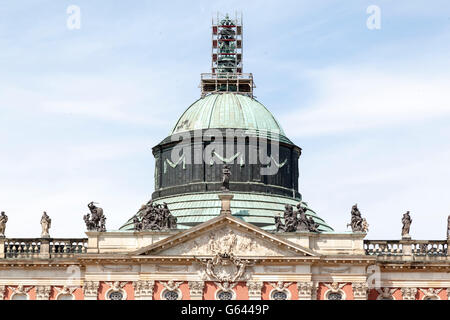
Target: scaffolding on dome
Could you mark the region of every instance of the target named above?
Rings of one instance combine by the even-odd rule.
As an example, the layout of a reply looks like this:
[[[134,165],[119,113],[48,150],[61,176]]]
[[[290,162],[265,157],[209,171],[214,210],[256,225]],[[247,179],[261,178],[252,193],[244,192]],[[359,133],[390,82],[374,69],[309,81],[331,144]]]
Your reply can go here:
[[[201,85],[200,83],[202,97],[210,93],[227,92],[234,92],[247,95],[253,98],[253,88],[255,88],[252,73],[243,73],[243,36],[242,13],[240,16],[236,13],[233,19],[227,14],[225,15],[218,13],[216,18],[212,20],[212,36],[211,73],[201,73]]]

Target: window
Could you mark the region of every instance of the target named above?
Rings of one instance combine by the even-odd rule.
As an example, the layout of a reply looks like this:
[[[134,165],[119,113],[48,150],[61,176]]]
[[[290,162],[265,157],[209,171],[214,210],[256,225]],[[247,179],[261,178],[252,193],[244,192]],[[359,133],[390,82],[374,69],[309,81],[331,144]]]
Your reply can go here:
[[[339,292],[331,292],[327,295],[327,299],[330,300],[343,300],[343,295]]]
[[[57,296],[57,300],[74,300],[74,298],[72,294],[61,294]]]
[[[286,292],[284,291],[274,291],[271,296],[272,300],[287,300],[288,298],[288,296]]]
[[[14,294],[11,298],[11,300],[28,300],[28,295],[26,294],[21,293],[18,293]]]
[[[425,300],[440,300],[440,297],[436,295],[429,295],[431,296],[426,296],[422,299]]]
[[[166,300],[178,300],[180,296],[178,292],[179,291],[173,291],[165,290],[165,292],[163,294],[163,298]]]
[[[109,295],[109,299],[112,300],[124,300],[124,296],[122,292],[120,291],[112,291]]]
[[[217,294],[217,299],[220,300],[233,300],[233,293],[229,291],[219,291]]]

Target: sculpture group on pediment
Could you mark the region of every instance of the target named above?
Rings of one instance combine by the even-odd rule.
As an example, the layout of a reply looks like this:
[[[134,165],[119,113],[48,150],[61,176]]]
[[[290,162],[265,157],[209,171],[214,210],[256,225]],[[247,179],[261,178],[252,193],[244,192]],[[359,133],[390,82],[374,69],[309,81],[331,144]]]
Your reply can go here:
[[[275,216],[275,230],[278,232],[294,232],[298,231],[315,232],[319,232],[319,224],[310,216],[306,215],[306,208],[302,207],[301,202],[296,205],[297,210],[294,211],[292,205],[286,204],[284,213],[283,217],[284,221],[284,224],[280,216]]]
[[[171,213],[168,207],[167,203],[159,204],[154,204],[151,199],[146,205],[142,205],[140,209],[133,219],[134,229],[135,231],[152,230],[158,230],[177,229],[177,218],[173,215]]]
[[[102,208],[96,206],[94,202],[90,202],[88,205],[90,212],[84,216],[84,220],[88,231],[106,232],[106,228],[105,224],[106,222],[106,218],[103,212]]]

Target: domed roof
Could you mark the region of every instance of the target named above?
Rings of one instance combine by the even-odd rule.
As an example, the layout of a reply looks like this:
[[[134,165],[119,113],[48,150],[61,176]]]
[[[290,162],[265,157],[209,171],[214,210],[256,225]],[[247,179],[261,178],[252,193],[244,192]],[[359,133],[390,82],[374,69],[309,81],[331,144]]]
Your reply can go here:
[[[227,92],[225,93],[217,93],[208,95],[196,101],[185,111],[176,124],[171,133],[172,134],[194,130],[215,128],[218,129],[224,128],[245,129],[260,132],[278,132],[280,136],[286,137],[280,125],[268,109],[262,104],[256,100],[245,95]]]

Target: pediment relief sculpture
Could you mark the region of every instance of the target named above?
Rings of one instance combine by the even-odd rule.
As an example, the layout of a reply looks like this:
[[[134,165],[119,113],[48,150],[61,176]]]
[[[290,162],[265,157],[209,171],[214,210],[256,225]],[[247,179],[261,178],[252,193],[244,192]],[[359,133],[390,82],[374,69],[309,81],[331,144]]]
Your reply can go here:
[[[214,230],[206,233],[198,237],[176,245],[161,252],[161,254],[168,255],[181,255],[202,256],[209,255],[214,256],[218,254],[229,255],[232,253],[236,256],[278,256],[293,255],[293,253],[288,250],[280,248],[273,244],[263,240],[254,238],[250,235],[240,231],[229,228],[225,228],[220,230]]]

